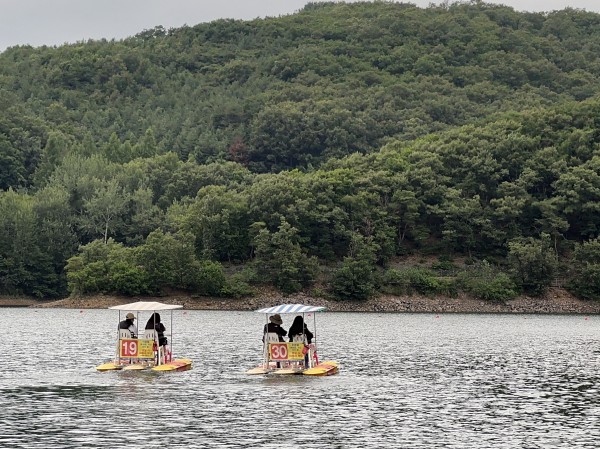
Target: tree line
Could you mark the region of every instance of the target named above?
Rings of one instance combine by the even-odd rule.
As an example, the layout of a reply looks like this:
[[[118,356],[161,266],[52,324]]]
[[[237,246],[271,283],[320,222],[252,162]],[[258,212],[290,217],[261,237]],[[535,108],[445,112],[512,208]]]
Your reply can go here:
[[[563,258],[570,271],[575,269],[574,259],[584,264],[568,276],[584,281],[580,274],[595,269],[595,257],[577,258],[598,245],[600,190],[600,159],[597,133],[600,101],[592,100],[547,110],[508,115],[491,122],[465,126],[408,142],[394,141],[372,154],[330,160],[319,168],[308,171],[290,170],[272,174],[255,174],[237,162],[217,162],[205,165],[180,160],[174,152],[122,163],[110,162],[105,156],[74,153],[62,159],[43,188],[31,193],[9,190],[0,194],[3,291],[43,295],[64,294],[67,283],[76,292],[117,291],[132,294],[155,293],[166,287],[223,295],[248,292],[252,284],[266,281],[289,293],[317,283],[327,271],[326,283],[343,297],[364,296],[379,290],[395,260],[411,253],[444,255],[447,262],[458,256],[496,264],[514,272],[509,290],[539,293],[550,283]],[[224,265],[236,273],[225,273]],[[354,285],[364,278],[365,285]]]
[[[600,180],[598,72],[600,15],[572,9],[550,13],[519,13],[510,8],[475,1],[422,9],[393,2],[355,3],[312,3],[291,16],[249,21],[224,20],[171,30],[156,28],[121,41],[93,41],[52,48],[14,47],[0,54],[0,278],[0,292],[45,297],[102,292],[141,295],[179,289],[202,295],[233,297],[251,294],[256,286],[266,282],[287,293],[311,288],[313,294],[362,299],[381,291],[453,295],[462,290],[485,299],[503,301],[523,292],[541,295],[558,272],[569,280],[568,287],[582,298],[600,297],[599,214]],[[410,254],[436,255],[435,264],[406,266],[401,261]]]

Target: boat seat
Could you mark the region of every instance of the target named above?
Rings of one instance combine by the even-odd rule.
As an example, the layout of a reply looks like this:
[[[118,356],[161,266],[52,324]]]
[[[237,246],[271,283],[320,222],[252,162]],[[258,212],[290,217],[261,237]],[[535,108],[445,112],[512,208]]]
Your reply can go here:
[[[145,329],[144,331],[143,338],[146,339],[150,339],[155,340],[158,344],[158,336],[156,330],[152,329]]]
[[[131,331],[128,329],[119,329],[119,339],[131,339],[132,337]]]
[[[302,334],[298,334],[300,335],[294,335],[293,339],[292,337],[292,342],[296,342],[303,343],[306,348],[307,344],[307,340],[306,335]],[[302,365],[301,366],[306,368],[310,367],[310,356],[308,352],[307,352],[304,357],[304,361],[300,362],[301,361],[295,362],[298,366]]]
[[[152,329],[145,329],[144,331],[143,338],[153,340],[156,344],[157,349],[158,347],[158,359],[159,359],[161,363],[159,364],[164,364],[165,362],[165,346],[160,346],[158,345],[159,341],[158,334],[156,330]]]
[[[279,336],[277,333],[271,332],[267,332],[266,335],[265,341],[268,343],[277,343],[281,340],[279,340]]]

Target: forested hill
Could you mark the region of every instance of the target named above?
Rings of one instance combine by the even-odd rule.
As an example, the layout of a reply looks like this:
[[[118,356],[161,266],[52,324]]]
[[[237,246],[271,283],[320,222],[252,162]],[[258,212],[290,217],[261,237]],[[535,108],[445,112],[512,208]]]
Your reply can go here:
[[[51,131],[69,148],[82,145],[89,152],[102,152],[116,163],[173,150],[182,161],[190,158],[201,164],[224,159],[241,160],[253,171],[272,171],[318,164],[327,158],[375,151],[390,138],[407,140],[481,118],[498,111],[520,110],[592,97],[600,86],[600,15],[570,9],[546,14],[517,12],[510,8],[477,2],[421,9],[406,3],[371,2],[346,4],[311,4],[296,14],[278,18],[249,21],[222,20],[168,31],[157,27],[120,42],[99,41],[51,48],[14,47],[0,54],[1,144],[9,154],[12,176],[3,171],[0,182],[2,188],[30,185]]]
[[[192,27],[147,30],[122,41],[93,41],[54,48],[13,47],[0,54],[0,293],[58,296],[68,293],[114,292],[134,295],[181,289],[200,294],[239,296],[251,293],[254,285],[268,282],[287,292],[313,287],[313,294],[331,294],[341,298],[363,298],[380,291],[454,294],[461,289],[484,299],[502,300],[520,292],[541,293],[557,275],[564,276],[578,295],[588,298],[600,297],[600,155],[599,151],[600,15],[571,9],[549,13],[525,13],[479,2],[421,8],[393,2],[312,3],[294,15],[249,21],[221,20]],[[436,266],[402,268],[397,262],[410,253],[441,255]]]

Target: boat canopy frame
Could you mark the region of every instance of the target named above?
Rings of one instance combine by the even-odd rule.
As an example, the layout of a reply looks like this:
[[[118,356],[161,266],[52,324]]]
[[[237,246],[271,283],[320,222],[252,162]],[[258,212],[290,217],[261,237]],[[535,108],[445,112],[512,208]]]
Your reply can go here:
[[[289,314],[302,315],[303,322],[306,324],[305,315],[312,313],[313,315],[313,330],[314,328],[313,340],[314,350],[317,354],[318,344],[316,318],[316,312],[321,312],[326,310],[326,307],[322,306],[313,306],[301,304],[283,304],[259,309],[254,312],[266,314],[266,323],[269,324],[269,317],[276,314]],[[266,338],[264,338],[263,345],[263,366],[267,366],[269,362],[268,352],[267,348],[269,344]],[[303,336],[304,334],[304,328],[303,330]]]
[[[139,324],[139,312],[144,311],[148,311],[154,313],[158,311],[170,311],[170,334],[168,334],[170,338],[169,344],[171,353],[173,352],[173,310],[182,309],[184,305],[167,304],[154,301],[140,301],[131,303],[108,307],[108,309],[117,310],[119,311],[119,322],[121,322],[121,311],[132,311],[136,312],[136,319]],[[117,329],[117,343],[119,340],[119,329]],[[158,358],[158,365],[162,364],[160,356]],[[139,327],[138,329],[138,337],[139,335]],[[120,356],[118,356],[119,362],[120,360]]]

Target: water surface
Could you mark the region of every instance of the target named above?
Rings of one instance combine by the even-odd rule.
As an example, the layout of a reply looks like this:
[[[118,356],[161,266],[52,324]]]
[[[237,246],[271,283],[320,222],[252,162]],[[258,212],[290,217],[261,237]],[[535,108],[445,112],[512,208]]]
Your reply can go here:
[[[2,309],[4,336],[0,341],[1,366],[0,373],[0,448],[133,448],[594,448],[600,445],[600,400],[598,396],[598,317],[514,315],[319,313],[317,333],[320,357],[341,362],[340,375],[320,378],[298,376],[286,377],[246,376],[243,371],[259,363],[263,316],[250,312],[174,311],[173,355],[194,359],[192,371],[173,373],[131,372],[96,372],[95,366],[111,359],[118,313],[109,310],[17,309]],[[284,316],[284,328],[290,326],[293,316]],[[148,317],[142,316],[141,328]]]

